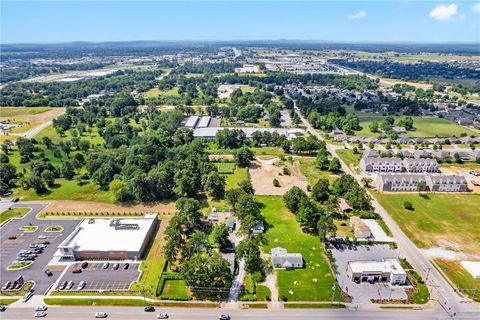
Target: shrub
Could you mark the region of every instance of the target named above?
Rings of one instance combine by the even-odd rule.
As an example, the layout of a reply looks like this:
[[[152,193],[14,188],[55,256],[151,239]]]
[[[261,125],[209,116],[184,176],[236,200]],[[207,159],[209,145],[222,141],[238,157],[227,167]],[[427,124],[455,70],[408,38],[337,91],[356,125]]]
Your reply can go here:
[[[409,201],[404,201],[403,205],[405,209],[412,211],[414,210],[413,204]]]
[[[278,180],[276,179],[274,179],[273,182],[273,186],[278,187],[280,187],[280,184]]]
[[[287,167],[283,167],[283,174],[288,175],[292,174],[291,173],[289,168]]]

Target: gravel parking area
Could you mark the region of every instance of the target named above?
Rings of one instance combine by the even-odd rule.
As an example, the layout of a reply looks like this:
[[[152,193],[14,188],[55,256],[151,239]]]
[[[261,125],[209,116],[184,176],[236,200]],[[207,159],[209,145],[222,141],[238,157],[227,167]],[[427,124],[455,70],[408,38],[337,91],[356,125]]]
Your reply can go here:
[[[372,299],[406,299],[407,297],[405,290],[412,287],[407,285],[392,285],[389,283],[354,283],[347,275],[347,266],[349,261],[372,260],[381,260],[384,258],[398,258],[398,250],[393,250],[387,245],[374,245],[372,246],[358,246],[357,250],[349,249],[344,246],[344,249],[332,249],[333,254],[337,268],[335,275],[342,289],[350,295],[353,303],[370,303]]]
[[[127,290],[132,282],[138,279],[139,275],[140,275],[138,262],[130,263],[128,269],[124,269],[124,262],[109,262],[109,265],[107,269],[103,269],[104,262],[89,262],[87,269],[82,269],[82,273],[72,273],[73,268],[80,268],[82,263],[78,263],[71,265],[63,276],[59,279],[58,283],[72,281],[75,283],[71,290],[73,291],[77,290],[77,286],[81,281],[85,281],[85,286],[81,291],[114,291]],[[118,263],[119,267],[116,271],[113,267],[115,263]]]

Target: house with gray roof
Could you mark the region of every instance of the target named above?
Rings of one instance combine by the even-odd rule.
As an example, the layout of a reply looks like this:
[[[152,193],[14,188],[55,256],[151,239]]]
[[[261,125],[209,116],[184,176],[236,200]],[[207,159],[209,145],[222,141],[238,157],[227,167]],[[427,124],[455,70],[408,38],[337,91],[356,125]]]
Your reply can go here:
[[[405,170],[405,171],[413,173],[423,173],[427,172],[430,173],[434,173],[439,172],[439,167],[437,162],[435,159],[423,158],[421,159],[405,159],[404,158],[403,163]]]
[[[377,177],[377,190],[384,192],[411,192],[422,191],[418,189],[419,184],[423,184],[425,188],[423,191],[440,192],[467,192],[469,191],[467,182],[464,176],[456,175],[430,174],[416,174],[412,173],[404,174],[397,174],[391,173],[389,174],[379,174]]]
[[[286,249],[281,247],[276,247],[271,249],[271,259],[273,267],[278,269],[279,268],[289,269],[302,268],[304,264],[303,257],[300,253],[288,253]]]
[[[370,157],[363,157],[360,162],[359,167],[365,172],[401,172],[403,167],[401,159],[396,157],[387,157],[383,158],[375,157],[376,158]]]

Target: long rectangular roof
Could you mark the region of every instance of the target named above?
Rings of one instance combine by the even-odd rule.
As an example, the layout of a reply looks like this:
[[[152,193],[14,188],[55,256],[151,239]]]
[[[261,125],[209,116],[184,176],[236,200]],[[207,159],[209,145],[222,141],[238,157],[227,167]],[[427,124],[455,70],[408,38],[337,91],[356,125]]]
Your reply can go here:
[[[156,214],[148,214],[141,218],[102,219],[102,218],[87,219],[83,220],[77,228],[62,243],[59,247],[70,247],[77,251],[136,251],[140,250],[149,231],[156,218]]]
[[[187,120],[186,124],[185,122],[185,127],[192,128],[194,128],[196,125],[199,119],[199,117],[197,116],[190,116]]]

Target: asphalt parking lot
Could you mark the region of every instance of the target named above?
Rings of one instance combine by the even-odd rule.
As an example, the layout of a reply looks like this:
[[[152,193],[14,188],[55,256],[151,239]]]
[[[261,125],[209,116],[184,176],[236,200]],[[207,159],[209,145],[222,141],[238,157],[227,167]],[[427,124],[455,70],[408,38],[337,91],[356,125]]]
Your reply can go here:
[[[89,262],[87,269],[82,269],[82,273],[72,273],[72,269],[80,267],[82,263],[77,263],[69,267],[63,276],[59,279],[58,283],[66,281],[75,281],[72,290],[77,290],[77,286],[81,281],[85,281],[86,284],[82,291],[94,291],[127,290],[132,282],[138,279],[140,273],[138,270],[139,264],[138,262],[130,263],[128,269],[124,270],[124,262],[110,262],[108,269],[103,269],[103,262]],[[116,271],[112,268],[115,263],[119,263],[119,267]]]
[[[344,245],[344,249],[331,249],[333,255],[337,266],[337,271],[335,275],[339,284],[352,298],[352,303],[370,303],[372,299],[406,299],[407,297],[405,290],[412,287],[406,285],[391,285],[388,283],[354,283],[347,275],[347,266],[349,261],[372,260],[381,260],[384,258],[398,258],[399,255],[398,250],[390,249],[389,245],[374,245],[368,246],[358,245],[357,250],[349,249]]]
[[[50,278],[44,272],[47,265],[52,258],[58,246],[67,235],[71,233],[79,222],[79,220],[56,220],[44,219],[40,220],[36,218],[37,214],[47,206],[44,204],[27,204],[17,203],[12,207],[28,207],[33,209],[27,215],[20,219],[12,219],[0,228],[0,243],[1,247],[0,254],[0,284],[2,285],[8,281],[14,281],[22,274],[26,281],[32,280],[35,281],[35,291],[39,293],[44,293],[53,282],[57,279],[61,272],[60,270],[51,270],[53,274]],[[43,253],[39,254],[31,265],[21,270],[5,270],[15,259],[18,253],[22,250],[28,250],[31,243],[41,243],[48,240],[50,243],[43,251]],[[59,225],[64,229],[60,232],[46,233],[44,231],[48,226]],[[21,226],[39,226],[36,231],[31,233],[18,230]],[[7,239],[13,235],[18,239],[12,240]],[[46,239],[38,239],[39,236],[46,236]]]

